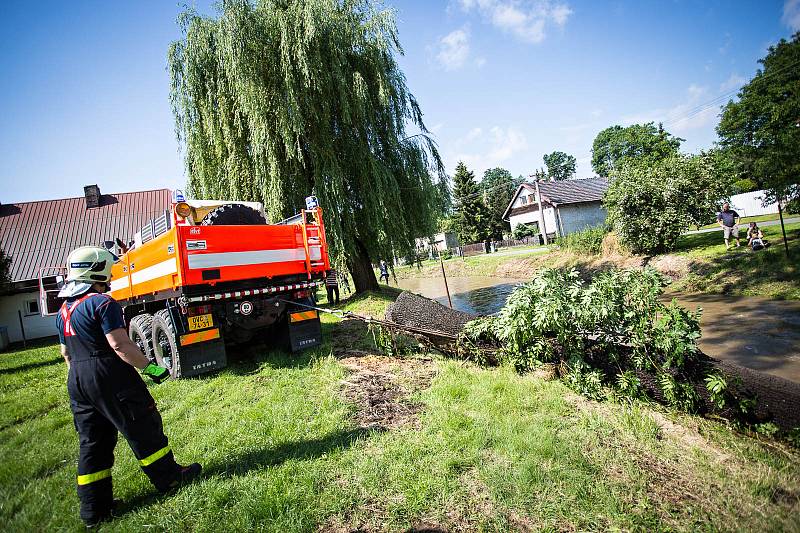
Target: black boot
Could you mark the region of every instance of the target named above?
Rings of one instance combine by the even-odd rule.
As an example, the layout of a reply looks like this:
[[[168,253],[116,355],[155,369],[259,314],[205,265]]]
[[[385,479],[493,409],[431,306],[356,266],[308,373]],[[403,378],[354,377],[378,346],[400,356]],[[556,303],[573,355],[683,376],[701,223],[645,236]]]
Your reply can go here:
[[[180,465],[176,477],[167,486],[157,487],[160,492],[164,493],[172,490],[189,483],[198,477],[199,477],[202,471],[202,466],[198,463],[193,463],[184,467]]]

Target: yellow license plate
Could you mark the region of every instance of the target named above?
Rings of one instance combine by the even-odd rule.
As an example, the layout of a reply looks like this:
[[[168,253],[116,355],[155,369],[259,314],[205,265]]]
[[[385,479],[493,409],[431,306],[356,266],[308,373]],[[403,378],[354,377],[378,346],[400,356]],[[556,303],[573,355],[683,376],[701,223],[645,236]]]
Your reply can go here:
[[[188,317],[189,329],[192,331],[205,329],[209,328],[213,326],[213,321],[212,314],[205,314],[201,315],[193,316]]]

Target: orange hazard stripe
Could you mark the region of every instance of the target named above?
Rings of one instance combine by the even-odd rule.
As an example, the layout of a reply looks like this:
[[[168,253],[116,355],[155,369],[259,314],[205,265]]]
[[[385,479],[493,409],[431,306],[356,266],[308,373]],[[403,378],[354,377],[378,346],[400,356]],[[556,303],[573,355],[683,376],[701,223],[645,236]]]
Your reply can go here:
[[[208,330],[187,334],[180,336],[180,344],[185,346],[186,345],[212,340],[220,338],[219,328],[215,328]]]
[[[290,313],[290,322],[295,323],[293,322],[298,322],[317,318],[318,314],[316,310],[309,310],[311,311],[306,311],[294,313]]]

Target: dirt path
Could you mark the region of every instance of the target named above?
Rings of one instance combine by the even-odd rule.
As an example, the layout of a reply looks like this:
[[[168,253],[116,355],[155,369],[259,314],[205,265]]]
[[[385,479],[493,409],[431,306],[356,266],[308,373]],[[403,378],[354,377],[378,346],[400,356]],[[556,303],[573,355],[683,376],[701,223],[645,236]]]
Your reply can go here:
[[[666,294],[667,298],[675,297],[681,305],[690,309],[704,308],[701,320],[702,334],[700,346],[704,353],[718,359],[794,381],[800,383],[800,302],[770,300],[753,297],[736,297],[706,294],[686,295],[674,295]]]

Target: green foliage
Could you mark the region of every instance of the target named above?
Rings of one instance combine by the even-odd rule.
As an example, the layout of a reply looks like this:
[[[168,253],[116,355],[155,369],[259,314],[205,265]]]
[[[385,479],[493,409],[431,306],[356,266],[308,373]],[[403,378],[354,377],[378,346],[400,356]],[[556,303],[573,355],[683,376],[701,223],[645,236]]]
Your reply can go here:
[[[454,187],[453,193],[454,199],[454,206],[453,227],[457,232],[462,245],[481,242],[489,237],[492,217],[484,202],[472,171],[468,171],[463,162],[459,162],[453,179]]]
[[[465,335],[476,343],[489,343],[499,348],[503,360],[524,371],[544,362],[562,362],[564,378],[571,387],[592,398],[600,398],[606,394],[604,387],[613,387],[624,396],[641,397],[644,393],[637,371],[654,373],[666,402],[678,408],[691,411],[698,407],[699,398],[694,388],[696,368],[703,365],[697,345],[700,334],[699,322],[700,312],[690,313],[673,302],[666,306],[660,299],[665,281],[655,269],[635,270],[614,270],[596,275],[588,285],[576,272],[557,269],[541,269],[531,282],[516,288],[498,315],[467,324]]]
[[[12,260],[11,256],[7,254],[4,250],[0,249],[0,291],[5,290],[12,281],[10,271]]]
[[[766,200],[800,198],[800,187],[797,180],[800,175],[800,159],[797,155],[800,144],[800,128],[797,123],[800,110],[800,70],[797,66],[800,61],[800,32],[793,35],[790,41],[783,39],[769,48],[768,54],[758,62],[762,65],[750,82],[741,88],[736,101],[731,101],[724,107],[717,130],[721,146],[728,150],[736,164],[740,177],[756,179],[768,191]]]
[[[706,387],[710,395],[711,401],[715,404],[718,409],[723,409],[726,403],[725,396],[728,386],[726,379],[720,373],[716,373],[710,374],[705,378]]]
[[[800,213],[800,198],[795,198],[787,202],[785,209],[786,213],[795,215]]]
[[[768,437],[773,438],[779,433],[780,429],[777,425],[771,422],[756,424],[754,430],[759,434]]]
[[[636,124],[626,127],[615,125],[600,131],[593,142],[592,155],[592,167],[595,173],[601,176],[610,176],[612,172],[629,163],[651,164],[676,155],[683,139],[673,136],[664,130],[660,123],[657,127],[653,122],[645,124]]]
[[[602,248],[602,242],[610,228],[603,226],[597,226],[595,227],[588,227],[580,231],[571,233],[556,240],[556,244],[562,248],[578,254],[594,255],[599,254]]]
[[[556,181],[571,179],[575,175],[576,169],[576,158],[573,156],[560,151],[555,151],[549,154],[545,154],[543,157],[544,162],[547,167],[547,174],[550,179]]]
[[[753,180],[749,178],[743,178],[736,181],[732,184],[737,194],[740,194],[755,191],[759,189],[758,184]]]
[[[446,249],[438,252],[439,256],[444,260],[448,260],[452,258],[453,256],[452,252],[450,249]]]
[[[610,186],[604,197],[604,205],[608,212],[608,220],[624,245],[637,253],[661,253],[674,248],[680,235],[691,225],[703,225],[716,208],[718,201],[729,193],[730,187],[720,174],[714,154],[705,154],[694,156],[675,155],[657,162],[633,163],[629,162],[613,172]]]
[[[401,52],[393,10],[376,8],[370,0],[340,2],[333,0],[231,0],[218,4],[219,17],[203,17],[190,10],[180,17],[184,38],[171,44],[167,61],[171,79],[171,101],[178,139],[184,144],[188,188],[195,197],[262,201],[271,221],[294,214],[307,195],[314,193],[323,205],[328,240],[336,263],[348,262],[358,291],[376,284],[369,257],[393,257],[413,248],[414,237],[434,233],[437,217],[446,202],[441,182],[434,184],[430,172],[445,176],[438,153],[425,127],[418,102],[409,91],[396,58]],[[420,131],[409,136],[406,127]]]
[[[521,240],[527,237],[532,237],[539,234],[538,222],[534,222],[530,223],[526,223],[518,224],[514,229],[512,233],[512,237],[517,240]]]
[[[520,183],[505,169],[499,167],[486,170],[479,186],[481,192],[490,217],[489,226],[489,238],[494,239],[502,239],[503,234],[510,230],[509,223],[503,220],[503,215],[516,190]]]

